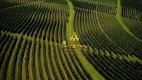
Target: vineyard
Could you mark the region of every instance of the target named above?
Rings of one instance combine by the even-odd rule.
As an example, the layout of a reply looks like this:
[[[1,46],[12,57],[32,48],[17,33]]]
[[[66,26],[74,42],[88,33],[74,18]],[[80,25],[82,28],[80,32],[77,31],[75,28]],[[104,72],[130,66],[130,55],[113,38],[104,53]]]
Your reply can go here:
[[[0,0],[0,80],[142,80],[142,0]],[[79,39],[78,45],[86,45],[88,47],[79,47],[73,48],[70,46],[70,39],[74,31],[76,33]],[[62,42],[63,40],[67,41],[67,47],[63,47]]]

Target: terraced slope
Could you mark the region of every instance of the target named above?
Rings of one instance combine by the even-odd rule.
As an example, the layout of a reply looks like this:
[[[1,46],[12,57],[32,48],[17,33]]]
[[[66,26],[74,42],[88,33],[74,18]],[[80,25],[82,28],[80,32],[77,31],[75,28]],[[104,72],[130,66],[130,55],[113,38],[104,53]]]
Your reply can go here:
[[[1,25],[1,29],[0,34],[1,35],[0,40],[2,42],[0,50],[1,51],[0,58],[0,64],[1,62],[0,69],[1,67],[0,75],[1,73],[0,79],[3,80],[23,80],[28,79],[33,80],[38,79],[38,80],[42,79],[47,80],[76,80],[74,79],[80,80],[84,79],[85,80],[90,79],[88,80],[92,79],[92,77],[84,67],[76,55],[77,53],[72,51],[70,48],[62,48],[61,41],[61,40],[65,40],[65,30],[67,21],[68,13],[68,7],[64,5],[61,5],[52,3],[38,2],[34,2],[34,3],[21,6],[13,7],[12,10],[20,10],[19,11],[19,15],[13,15],[15,11],[10,16],[14,18],[10,19],[11,23],[7,24],[4,20],[11,17],[7,16],[7,18],[2,17],[3,21],[0,25]],[[25,24],[19,21],[24,19],[29,20],[25,25],[26,26],[21,27],[20,25]],[[5,11],[3,10],[3,15],[7,15],[9,14],[4,14],[4,12],[10,11],[8,7]],[[15,22],[14,21],[16,20],[13,19],[20,19]],[[25,17],[21,16],[25,13]],[[5,24],[8,26],[4,27],[4,25]],[[29,9],[28,11],[23,9]],[[18,22],[22,24],[15,23]],[[12,23],[12,26],[9,25]],[[16,16],[20,17],[16,18]]]
[[[74,26],[77,33],[80,39],[81,44],[83,44],[93,47],[91,48],[95,48],[109,51],[109,52],[113,51],[114,52],[123,53],[127,55],[130,54],[130,55],[134,55],[140,58],[141,58],[141,49],[142,51],[141,47],[142,43],[140,42],[124,30],[122,26],[120,25],[115,16],[116,15],[110,14],[109,14],[102,12],[99,11],[99,4],[96,3],[96,10],[89,10],[81,8],[75,7],[76,13],[75,26]],[[116,12],[115,10],[114,12]]]
[[[0,2],[7,4],[1,7],[0,14],[0,80],[117,80],[142,80],[142,43],[127,32],[119,22],[116,17],[117,13],[116,8],[117,8],[117,4],[116,0],[54,0],[43,0],[39,1],[35,0],[0,0]],[[135,17],[134,14],[130,19],[129,10],[131,14],[132,12],[127,8],[124,9],[128,9],[128,12],[123,12],[123,16],[119,15],[123,20],[122,22],[129,27],[133,29],[137,30],[138,26],[141,26],[141,21],[139,17]],[[72,48],[67,45],[67,47],[62,47],[62,40],[69,41],[70,36],[74,30],[79,38],[79,44],[87,46],[86,48],[80,47]],[[141,33],[137,33],[136,37],[138,37]],[[139,8],[135,8],[140,10]]]
[[[84,9],[96,11],[97,6],[99,8],[98,11],[98,12],[102,12],[112,14],[114,14],[115,16],[116,12],[116,6],[112,5],[99,3],[99,6],[96,1],[92,1],[88,2],[90,1],[76,0],[71,0],[71,1],[73,4],[75,8],[79,8]]]
[[[142,76],[141,72],[142,70],[141,68],[142,64],[138,63],[137,61],[135,62],[131,61],[127,61],[124,57],[116,55],[115,56],[112,54],[107,53],[107,52],[105,53],[101,51],[99,51],[91,52],[85,49],[82,49],[82,51],[86,57],[90,62],[98,71],[99,72],[106,78],[104,79],[111,80],[115,80],[113,79],[119,80],[117,79],[124,80],[140,80],[142,79],[141,75]],[[138,70],[140,71],[137,71]]]
[[[65,0],[42,0],[42,1],[54,3],[59,4],[68,5],[67,1]]]
[[[17,5],[20,5],[33,2],[36,1],[42,1],[40,0],[0,0],[0,6],[1,4],[0,9],[0,10],[5,8]]]
[[[121,4],[122,6],[122,14],[124,23],[128,26],[129,30],[137,37],[142,40],[142,36],[140,34],[142,30],[142,26],[141,28],[142,24],[142,2],[134,1],[129,1],[129,2],[125,0],[125,1],[122,0]]]
[[[68,6],[58,4],[50,3],[39,2],[35,2],[33,3],[27,4],[20,6],[8,8],[4,10],[1,11],[1,13],[2,13],[0,17],[1,17],[0,22],[1,20],[0,26],[1,24],[0,29],[4,31],[4,32],[8,32],[21,34],[25,34],[32,37],[32,36],[37,38],[41,38],[45,40],[46,36],[50,37],[49,36],[49,34],[52,28],[54,29],[56,28],[51,26],[61,26],[65,29],[66,24],[68,15]],[[60,38],[60,42],[62,39],[64,38]],[[7,14],[10,12],[11,12],[11,14]],[[59,40],[56,41],[59,42]],[[58,6],[60,7],[57,7]],[[48,39],[49,41],[49,38]]]
[[[72,1],[76,1],[87,2],[91,3],[89,2],[97,2],[101,4],[105,4],[115,6],[117,5],[117,0],[70,0]]]

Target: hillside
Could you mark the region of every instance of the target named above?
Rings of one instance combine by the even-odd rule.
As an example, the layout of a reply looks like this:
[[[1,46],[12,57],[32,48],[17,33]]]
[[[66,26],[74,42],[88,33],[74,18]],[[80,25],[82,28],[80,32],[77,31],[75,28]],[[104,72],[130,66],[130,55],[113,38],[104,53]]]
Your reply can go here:
[[[142,28],[142,0],[0,0],[0,80],[142,80],[142,34],[141,36]],[[76,46],[72,45],[71,36],[75,32],[79,39],[75,44]],[[66,45],[63,47],[63,41],[66,41]]]

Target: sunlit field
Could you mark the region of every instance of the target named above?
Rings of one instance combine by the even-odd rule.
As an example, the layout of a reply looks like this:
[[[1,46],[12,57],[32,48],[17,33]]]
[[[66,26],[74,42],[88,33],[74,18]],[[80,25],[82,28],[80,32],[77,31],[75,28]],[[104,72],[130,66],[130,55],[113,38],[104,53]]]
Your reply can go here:
[[[0,0],[0,80],[142,80],[142,0]]]

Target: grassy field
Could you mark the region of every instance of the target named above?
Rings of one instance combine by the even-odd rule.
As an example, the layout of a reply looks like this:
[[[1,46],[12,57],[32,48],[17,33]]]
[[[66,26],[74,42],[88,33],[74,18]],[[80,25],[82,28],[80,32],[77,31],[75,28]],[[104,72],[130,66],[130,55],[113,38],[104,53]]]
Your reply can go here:
[[[69,41],[74,31],[74,22],[75,16],[75,12],[73,8],[73,4],[68,0],[67,0],[69,8],[69,12],[68,23],[66,25],[66,35],[67,41]]]

